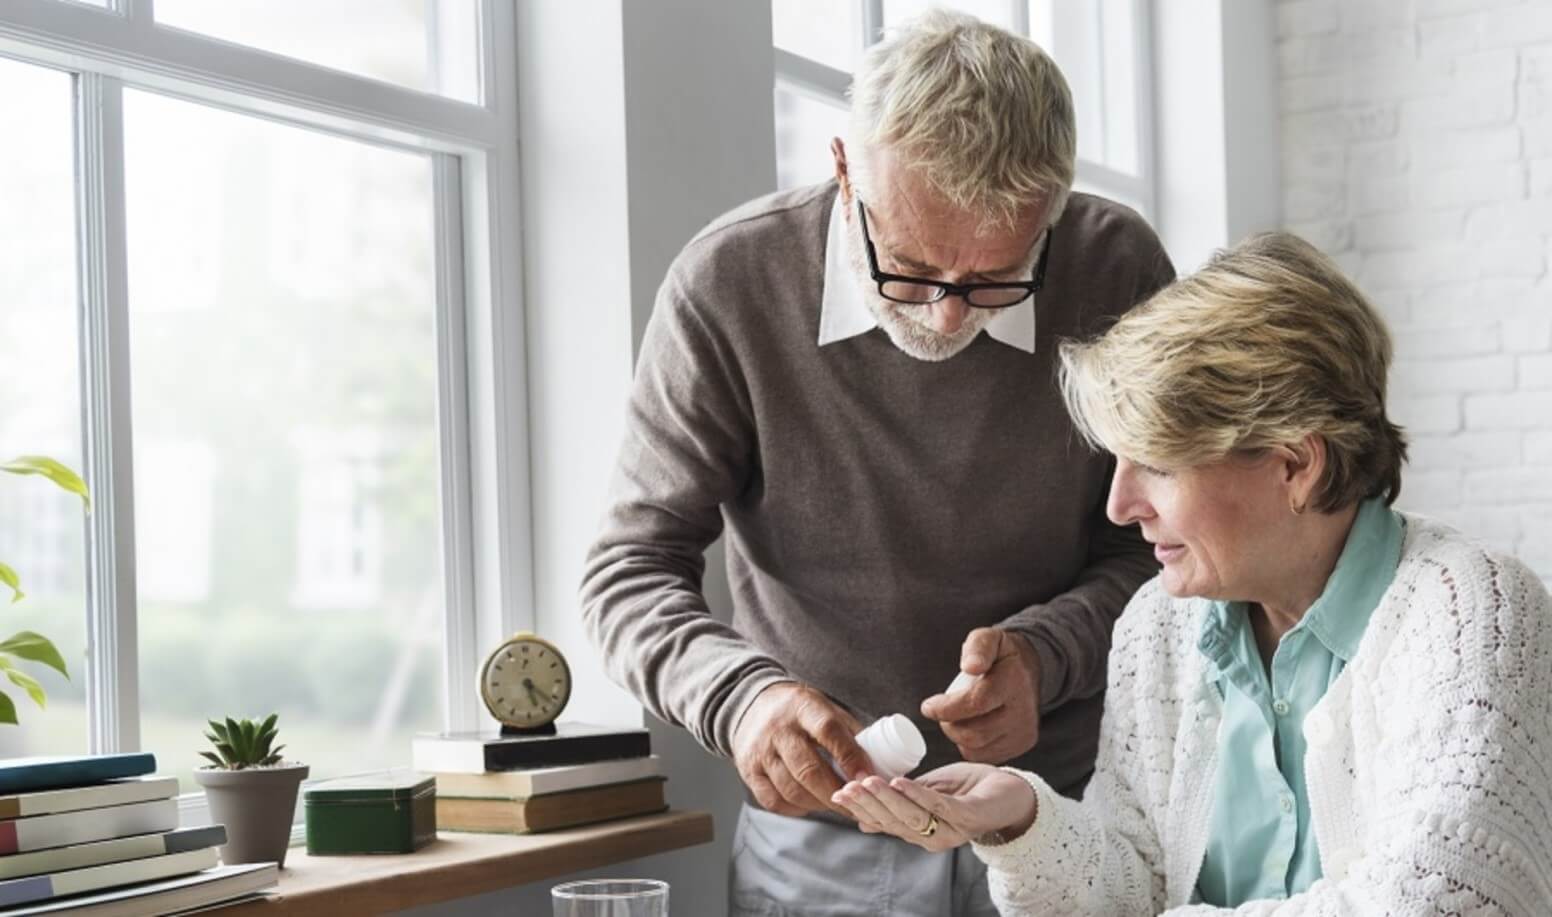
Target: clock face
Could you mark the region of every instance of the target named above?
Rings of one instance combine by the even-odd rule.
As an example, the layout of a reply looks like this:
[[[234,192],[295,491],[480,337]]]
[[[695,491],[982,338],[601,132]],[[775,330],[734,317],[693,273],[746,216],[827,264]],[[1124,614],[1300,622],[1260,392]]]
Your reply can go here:
[[[543,641],[519,639],[504,643],[488,660],[482,674],[481,692],[486,704],[495,718],[503,723],[517,727],[539,727],[552,722],[560,713],[569,699],[571,685],[569,667],[555,649]]]

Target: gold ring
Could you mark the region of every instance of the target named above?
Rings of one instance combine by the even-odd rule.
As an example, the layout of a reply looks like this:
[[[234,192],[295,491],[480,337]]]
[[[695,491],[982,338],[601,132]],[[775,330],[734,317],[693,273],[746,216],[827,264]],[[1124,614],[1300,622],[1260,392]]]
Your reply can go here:
[[[935,814],[929,813],[929,821],[925,827],[919,830],[919,834],[924,837],[930,837],[934,835],[938,828],[939,824]]]

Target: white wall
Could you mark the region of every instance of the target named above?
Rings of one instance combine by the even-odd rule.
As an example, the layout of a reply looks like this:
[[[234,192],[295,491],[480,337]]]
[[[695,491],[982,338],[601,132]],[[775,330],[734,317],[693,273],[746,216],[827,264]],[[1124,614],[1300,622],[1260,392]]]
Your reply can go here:
[[[1433,514],[1524,558],[1544,577],[1552,580],[1552,280],[1546,268],[1552,249],[1552,4],[1539,0],[1283,0],[1277,7],[1281,83],[1283,202],[1286,224],[1337,258],[1384,312],[1396,336],[1397,360],[1392,377],[1392,411],[1412,436],[1411,466],[1403,481],[1402,506]]]
[[[769,4],[694,0],[569,0],[565,3],[519,3],[518,32],[523,258],[528,345],[536,622],[539,632],[558,643],[572,661],[577,688],[565,718],[640,726],[645,717],[636,701],[610,683],[580,624],[577,596],[586,550],[595,535],[623,428],[624,410],[636,350],[659,285],[672,258],[697,230],[721,212],[775,187],[771,33]],[[593,875],[652,877],[670,882],[674,914],[707,917],[725,912],[727,856],[741,792],[730,765],[705,754],[679,730],[652,721],[654,749],[667,761],[669,802],[678,809],[710,809],[716,818],[716,843],[594,871]],[[502,913],[548,917],[550,882],[408,912],[425,915]],[[723,615],[729,606],[720,550],[708,557],[707,597]]]

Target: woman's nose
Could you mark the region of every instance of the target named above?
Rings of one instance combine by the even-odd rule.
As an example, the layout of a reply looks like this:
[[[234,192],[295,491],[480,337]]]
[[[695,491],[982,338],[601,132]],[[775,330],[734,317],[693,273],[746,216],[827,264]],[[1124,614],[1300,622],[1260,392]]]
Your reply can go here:
[[[1114,524],[1122,526],[1129,525],[1147,517],[1151,511],[1139,485],[1137,467],[1125,459],[1118,459],[1106,505],[1107,516]]]

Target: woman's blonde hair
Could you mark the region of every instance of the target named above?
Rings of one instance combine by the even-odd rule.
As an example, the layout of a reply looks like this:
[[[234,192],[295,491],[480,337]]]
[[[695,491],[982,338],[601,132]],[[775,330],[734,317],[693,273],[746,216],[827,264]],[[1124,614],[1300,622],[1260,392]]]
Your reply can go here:
[[[1011,226],[1030,205],[1048,201],[1047,221],[1054,224],[1064,208],[1075,174],[1076,142],[1075,114],[1068,84],[1054,62],[1033,42],[964,14],[934,9],[894,29],[865,55],[851,88],[850,173],[865,195],[869,192],[867,151],[888,146],[952,205],[979,214],[988,224]]]
[[[1298,236],[1265,232],[1217,254],[1203,269],[1166,287],[1091,342],[1064,342],[1060,349],[1060,388],[1080,433],[1091,444],[1146,465],[1174,469],[1215,462],[1236,454],[1296,443],[1311,434],[1324,439],[1327,465],[1310,503],[1317,511],[1330,512],[1375,495],[1392,503],[1399,493],[1407,443],[1401,429],[1386,414],[1387,374],[1392,355],[1391,337],[1378,313],[1330,260]]]

